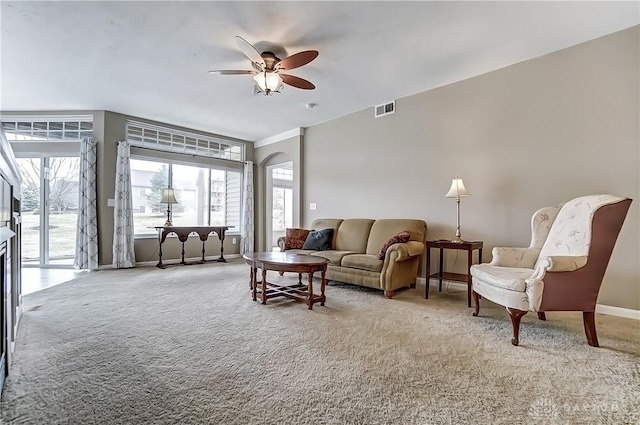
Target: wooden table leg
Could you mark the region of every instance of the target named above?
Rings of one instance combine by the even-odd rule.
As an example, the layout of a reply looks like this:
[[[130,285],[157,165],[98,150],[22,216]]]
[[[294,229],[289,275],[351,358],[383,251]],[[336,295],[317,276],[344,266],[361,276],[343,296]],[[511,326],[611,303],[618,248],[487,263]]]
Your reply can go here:
[[[224,250],[224,246],[225,234],[226,233],[225,229],[219,229],[218,235],[220,242],[220,257],[215,261],[220,262],[227,262],[223,255]]]
[[[261,297],[263,306],[267,301],[267,272],[266,267],[267,266],[263,265],[262,274],[262,292]]]
[[[468,251],[468,258],[467,279],[467,288],[468,308],[472,307],[471,306],[471,302],[472,282],[472,277],[470,272],[470,268],[472,264],[472,260],[473,250],[471,249],[469,250]]]
[[[308,277],[309,275],[309,281],[307,291],[307,302],[308,308],[310,311],[313,307],[313,272],[309,272]]]
[[[252,276],[251,285],[252,285],[251,289],[252,293],[252,300],[256,302],[257,296],[257,267],[253,266],[252,267],[252,273],[251,271]]]
[[[426,260],[426,274],[425,295],[425,299],[429,299],[430,273],[430,265],[431,261],[430,254],[431,249],[427,247]]]
[[[326,277],[325,275],[326,271],[324,270],[322,270],[321,275],[321,301],[320,305],[323,306],[325,305],[326,298],[325,294],[326,282]]]
[[[442,292],[443,272],[443,260],[444,262],[443,255],[443,250],[441,247],[439,250],[439,273],[438,271],[439,284],[438,288],[439,292]]]
[[[162,262],[162,255],[163,257],[162,248],[162,242],[160,238],[160,237],[158,238],[159,242],[159,247],[158,262],[156,266],[156,267],[160,268],[164,268],[164,266]]]

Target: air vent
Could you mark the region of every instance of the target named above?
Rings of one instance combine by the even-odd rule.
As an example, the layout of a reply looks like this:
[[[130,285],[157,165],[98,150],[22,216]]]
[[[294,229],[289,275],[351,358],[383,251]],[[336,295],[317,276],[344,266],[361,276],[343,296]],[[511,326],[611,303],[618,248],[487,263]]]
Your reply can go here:
[[[388,103],[375,106],[374,109],[374,114],[375,118],[381,117],[387,115],[395,113],[395,101],[393,101]]]

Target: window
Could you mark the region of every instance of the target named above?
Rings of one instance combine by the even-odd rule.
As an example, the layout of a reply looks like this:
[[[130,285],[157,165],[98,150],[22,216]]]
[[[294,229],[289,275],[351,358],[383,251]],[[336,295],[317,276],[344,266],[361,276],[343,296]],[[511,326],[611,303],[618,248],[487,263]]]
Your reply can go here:
[[[41,118],[37,117],[2,117],[2,127],[9,142],[40,141],[79,140],[85,137],[93,137],[93,126],[92,117],[45,117]]]
[[[223,170],[202,165],[187,165],[166,161],[155,161],[139,158],[132,158],[130,163],[134,214],[134,231],[136,235],[157,235],[154,226],[161,226],[166,219],[168,205],[160,203],[164,187],[173,187],[178,204],[171,204],[172,220],[174,225],[222,225],[233,226],[233,230],[238,231],[240,223],[240,200],[242,172],[238,171]]]
[[[134,146],[169,152],[180,153],[208,157],[225,159],[238,162],[244,161],[244,144],[220,138],[216,138],[152,125],[133,121],[127,121],[127,140]]]
[[[291,163],[268,167],[272,170],[271,172],[272,198],[271,202],[272,208],[272,229],[274,233],[279,233],[284,232],[287,227],[292,227],[292,218],[293,205],[292,200],[293,190],[292,186],[293,180],[293,171]]]
[[[237,232],[240,226],[241,204],[242,163],[245,156],[244,144],[221,138],[209,136],[133,121],[127,121],[127,139],[138,153],[132,151],[131,170],[134,216],[134,230],[136,235],[157,234],[153,227],[162,225],[167,217],[167,205],[160,202],[164,188],[173,187],[178,204],[171,204],[171,220],[174,225],[227,225]]]
[[[287,168],[279,167],[277,168],[273,168],[272,173],[272,178],[275,180],[293,181],[293,172],[292,168]]]
[[[73,262],[78,204],[78,176],[80,139],[93,136],[93,115],[39,115],[35,114],[18,116],[4,115],[0,119],[2,128],[14,151],[22,178],[22,200],[21,204],[22,228],[22,258],[24,266],[71,266]]]

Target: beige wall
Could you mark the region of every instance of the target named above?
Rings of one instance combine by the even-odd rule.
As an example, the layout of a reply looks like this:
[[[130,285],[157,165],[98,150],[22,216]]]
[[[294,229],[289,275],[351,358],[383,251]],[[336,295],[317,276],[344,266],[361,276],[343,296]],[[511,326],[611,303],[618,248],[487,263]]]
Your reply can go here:
[[[461,176],[472,196],[461,201],[462,234],[465,239],[485,241],[484,261],[490,260],[492,246],[526,246],[530,242],[530,215],[540,207],[557,204],[581,195],[606,192],[631,197],[634,201],[618,240],[600,293],[599,304],[640,310],[640,219],[639,48],[640,30],[636,27],[467,80],[398,100],[396,114],[374,119],[372,108],[306,129],[304,138],[303,185],[303,224],[309,225],[317,217],[404,217],[425,219],[428,224],[428,238],[452,238],[455,231],[455,200],[443,197],[455,176]],[[447,262],[458,269],[464,268],[465,259],[449,252]],[[317,203],[317,211],[308,211],[309,202]]]
[[[293,161],[293,173],[294,177],[293,186],[293,225],[298,227],[301,223],[301,209],[302,167],[302,142],[303,136],[295,136],[278,142],[255,148],[254,155],[256,167],[255,172],[256,189],[255,194],[255,245],[257,250],[261,251],[266,249],[266,224],[267,220],[272,220],[271,212],[266,211],[266,198],[267,194],[266,181],[266,166],[273,165],[289,161]]]

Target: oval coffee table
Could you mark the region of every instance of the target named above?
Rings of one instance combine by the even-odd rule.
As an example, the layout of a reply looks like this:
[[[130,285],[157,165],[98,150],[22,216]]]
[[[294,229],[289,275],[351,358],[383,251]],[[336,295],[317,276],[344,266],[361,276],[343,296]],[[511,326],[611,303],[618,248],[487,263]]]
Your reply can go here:
[[[256,252],[244,254],[242,258],[251,266],[250,277],[250,287],[253,301],[256,301],[259,293],[263,305],[267,303],[267,299],[278,297],[284,297],[298,301],[305,302],[311,311],[314,303],[320,302],[320,306],[324,306],[326,299],[325,295],[326,279],[325,274],[329,260],[320,257],[282,252]],[[267,281],[267,270],[282,272],[296,272],[299,276],[299,283],[292,285],[281,285]],[[321,271],[321,282],[320,295],[313,294],[313,273]],[[302,283],[302,273],[308,274],[308,284]],[[257,268],[262,269],[262,279],[257,281]]]

